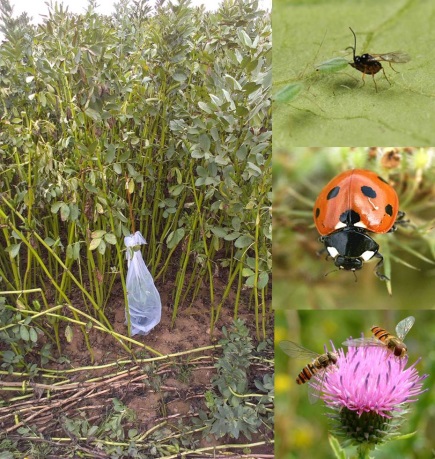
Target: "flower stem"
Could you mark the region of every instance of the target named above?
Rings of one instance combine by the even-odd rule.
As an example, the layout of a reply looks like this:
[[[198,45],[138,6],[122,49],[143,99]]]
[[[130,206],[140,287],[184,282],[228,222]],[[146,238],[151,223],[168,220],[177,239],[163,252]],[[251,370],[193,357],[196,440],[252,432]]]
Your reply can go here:
[[[360,459],[368,459],[370,458],[370,454],[371,446],[370,444],[364,444],[364,443],[360,445],[357,450],[357,458]]]

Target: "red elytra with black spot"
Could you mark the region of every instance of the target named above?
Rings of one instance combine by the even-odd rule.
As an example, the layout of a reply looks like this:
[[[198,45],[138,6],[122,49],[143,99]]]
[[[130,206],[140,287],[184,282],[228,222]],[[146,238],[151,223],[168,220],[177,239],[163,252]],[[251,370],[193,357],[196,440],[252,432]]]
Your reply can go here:
[[[314,219],[317,229],[321,235],[328,235],[334,232],[347,227],[354,227],[377,233],[385,233],[391,230],[397,218],[399,202],[396,192],[388,183],[374,172],[360,169],[353,169],[340,174],[330,181],[323,189],[316,200],[314,208]]]

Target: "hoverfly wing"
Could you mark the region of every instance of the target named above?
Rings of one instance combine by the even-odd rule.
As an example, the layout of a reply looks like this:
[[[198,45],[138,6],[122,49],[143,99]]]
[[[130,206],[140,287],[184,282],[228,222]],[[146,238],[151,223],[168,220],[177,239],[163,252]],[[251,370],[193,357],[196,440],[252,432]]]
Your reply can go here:
[[[305,348],[298,344],[291,341],[284,340],[279,343],[280,348],[288,355],[293,358],[312,360],[318,358],[319,354]]]
[[[415,321],[415,319],[413,316],[409,316],[398,323],[396,327],[396,334],[399,339],[403,341],[405,337],[409,331],[412,327]]]
[[[368,337],[364,338],[350,339],[343,342],[342,345],[350,347],[354,347],[373,346],[383,346],[383,343],[379,340],[373,337]]]
[[[322,379],[319,386],[318,384],[311,382],[308,385],[308,397],[310,404],[314,404],[319,400],[323,386],[323,381],[325,377],[326,371],[323,371],[322,378]]]
[[[399,51],[394,51],[396,52],[392,52],[380,54],[371,54],[372,59],[369,60],[383,61],[395,63],[406,63],[410,61],[411,57],[406,53]]]
[[[308,397],[310,404],[315,404],[319,399],[321,395],[323,389],[325,378],[327,373],[327,369],[325,368],[322,372],[322,373],[317,375],[317,382],[313,381],[311,381],[308,385]]]

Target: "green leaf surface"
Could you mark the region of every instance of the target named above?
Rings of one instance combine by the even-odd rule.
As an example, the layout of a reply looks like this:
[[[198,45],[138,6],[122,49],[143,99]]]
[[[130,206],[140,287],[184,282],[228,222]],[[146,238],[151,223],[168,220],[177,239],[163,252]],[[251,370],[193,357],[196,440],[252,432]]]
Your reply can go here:
[[[170,233],[167,238],[167,245],[169,249],[173,248],[184,238],[185,232],[184,228],[179,228],[173,232]]]
[[[94,250],[99,246],[102,241],[102,239],[100,238],[93,238],[89,246],[89,250]]]
[[[292,146],[398,146],[405,145],[422,146],[433,145],[435,138],[435,112],[433,108],[435,101],[435,61],[433,57],[435,2],[408,0],[388,0],[381,2],[373,0],[362,2],[351,0],[347,2],[302,0],[297,2],[289,0],[275,0],[273,7],[273,65],[274,95],[289,85],[303,84],[305,88],[298,97],[285,104],[274,102],[274,150],[287,149]],[[394,64],[395,73],[387,61],[382,63],[387,79],[381,70],[375,76],[377,92],[371,75],[365,75],[365,85],[362,80],[363,73],[349,66],[341,71],[324,72],[316,71],[316,66],[334,58],[344,58],[351,62],[353,58],[351,49],[345,49],[355,44],[349,26],[357,33],[356,54],[382,54],[403,51],[411,56],[411,62]]]
[[[334,435],[329,435],[329,442],[332,449],[336,458],[339,459],[346,459],[346,455],[345,451],[341,448],[340,444],[336,437],[332,436]]]
[[[30,337],[28,328],[26,326],[22,325],[20,327],[20,335],[21,339],[25,341],[29,341]]]
[[[18,255],[21,245],[21,243],[17,244],[12,244],[8,247],[6,249],[7,252],[9,252],[10,258],[14,258]]]

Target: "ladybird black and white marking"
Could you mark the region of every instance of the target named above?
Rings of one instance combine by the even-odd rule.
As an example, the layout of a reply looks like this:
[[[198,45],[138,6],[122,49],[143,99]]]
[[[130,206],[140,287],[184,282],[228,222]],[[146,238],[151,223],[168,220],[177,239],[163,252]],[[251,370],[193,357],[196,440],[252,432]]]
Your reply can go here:
[[[375,272],[378,277],[383,280],[389,279],[379,271],[383,264],[383,258],[379,251],[379,245],[372,239],[368,233],[387,233],[395,230],[395,223],[403,218],[404,213],[399,211],[399,200],[396,192],[388,183],[374,172],[366,170],[354,169],[340,174],[330,181],[323,189],[316,200],[313,212],[315,224],[321,236],[320,240],[325,246],[327,252],[334,260],[335,266],[341,269],[354,271],[362,268],[363,263],[375,258],[379,259]]]

